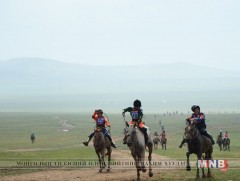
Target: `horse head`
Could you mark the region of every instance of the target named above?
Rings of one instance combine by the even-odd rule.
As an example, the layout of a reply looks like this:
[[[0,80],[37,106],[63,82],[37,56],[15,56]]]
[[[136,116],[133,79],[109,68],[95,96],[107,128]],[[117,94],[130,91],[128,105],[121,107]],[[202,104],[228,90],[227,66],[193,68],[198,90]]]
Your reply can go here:
[[[126,129],[125,134],[127,141],[128,148],[129,146],[130,148],[132,144],[135,136],[136,134],[136,124],[134,125],[128,126]]]
[[[184,135],[187,143],[191,142],[189,141],[195,138],[198,134],[198,132],[196,128],[195,124],[187,123],[185,129]]]
[[[95,130],[94,141],[94,146],[98,147],[98,146],[102,144],[102,142],[104,142],[105,141],[104,136],[104,134],[102,132],[102,128],[101,127],[97,127]]]

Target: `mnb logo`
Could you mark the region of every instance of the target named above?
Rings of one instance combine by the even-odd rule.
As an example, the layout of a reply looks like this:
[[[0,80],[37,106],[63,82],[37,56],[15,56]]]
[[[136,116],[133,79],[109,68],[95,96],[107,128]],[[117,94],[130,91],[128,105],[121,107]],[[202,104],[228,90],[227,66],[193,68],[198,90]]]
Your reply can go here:
[[[220,168],[221,171],[227,171],[228,169],[228,167],[227,160],[198,160],[197,163],[197,167],[200,168]]]

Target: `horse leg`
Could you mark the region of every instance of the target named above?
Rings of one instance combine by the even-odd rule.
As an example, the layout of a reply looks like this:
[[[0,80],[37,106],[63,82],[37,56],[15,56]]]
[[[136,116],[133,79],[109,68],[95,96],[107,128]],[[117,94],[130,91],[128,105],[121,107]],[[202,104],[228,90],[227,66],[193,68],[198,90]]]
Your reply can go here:
[[[202,153],[198,153],[197,155],[198,159],[198,161],[202,160]],[[197,166],[196,178],[197,180],[200,176],[199,175],[199,168]],[[203,168],[202,167],[202,169],[203,169]],[[204,174],[204,171],[203,172]]]
[[[152,162],[152,151],[153,151],[152,147],[152,143],[149,143],[148,145],[149,153],[148,157],[149,165],[149,177],[152,177],[153,176],[152,167],[151,160]]]
[[[141,168],[139,162],[140,161],[138,157],[137,159],[136,156],[134,158],[137,171],[137,181],[140,181],[140,174]]]
[[[190,153],[188,152],[186,153],[187,159],[187,163],[186,170],[189,171],[191,170],[190,163],[189,164],[189,159]]]
[[[108,167],[107,172],[111,171],[110,170],[110,166],[111,158],[111,148],[108,148]]]
[[[204,166],[202,169],[201,167],[202,173],[202,178],[205,178]],[[208,161],[206,154],[205,156],[206,158],[205,159],[207,159]],[[204,159],[204,158],[203,158],[203,159]]]
[[[101,160],[102,166],[101,164],[102,168],[103,170],[106,166],[104,159],[105,155],[105,148],[104,148],[101,153]]]
[[[141,168],[142,172],[146,172],[147,171],[145,165],[145,161],[144,163],[145,159],[145,153],[142,153],[140,161],[141,165]]]
[[[208,167],[207,177],[211,177],[210,167]],[[207,160],[211,160],[212,158],[211,153],[207,154]]]
[[[99,168],[99,172],[102,172],[101,161],[100,155],[97,151],[96,149],[96,153],[98,157],[100,169]]]

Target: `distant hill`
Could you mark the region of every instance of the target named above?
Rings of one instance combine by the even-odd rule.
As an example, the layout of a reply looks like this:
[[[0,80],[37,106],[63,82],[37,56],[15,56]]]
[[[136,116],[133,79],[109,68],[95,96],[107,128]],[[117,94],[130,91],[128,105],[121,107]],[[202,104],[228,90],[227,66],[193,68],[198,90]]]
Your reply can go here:
[[[37,100],[39,104],[39,97],[44,96],[47,101],[54,102],[65,99],[74,101],[78,100],[86,105],[90,102],[102,102],[107,100],[107,104],[114,105],[114,102],[121,102],[134,99],[135,96],[149,101],[149,105],[155,105],[154,100],[157,103],[165,104],[164,101],[184,100],[191,99],[189,102],[196,100],[195,95],[199,94],[202,100],[208,100],[215,96],[218,102],[222,94],[231,91],[231,95],[235,95],[240,89],[240,72],[234,72],[181,63],[171,64],[156,64],[142,65],[120,66],[96,66],[67,63],[53,60],[36,58],[20,58],[0,62],[0,85],[1,83],[0,97],[1,101],[6,103],[3,108],[7,106],[10,108],[15,106],[13,97],[27,97],[31,96],[31,100]],[[28,107],[33,104],[30,100]],[[29,102],[26,99],[24,103]]]
[[[235,83],[240,79],[240,74],[235,72],[231,72],[187,64],[163,64],[127,66],[94,66],[66,63],[47,59],[27,58],[22,58],[20,59],[13,59],[0,63],[0,83],[5,86],[1,88],[1,93],[14,94],[54,94],[58,93],[65,94],[69,94],[119,92],[131,92],[129,91],[139,92],[176,91],[223,90],[232,90],[240,88],[240,84]]]

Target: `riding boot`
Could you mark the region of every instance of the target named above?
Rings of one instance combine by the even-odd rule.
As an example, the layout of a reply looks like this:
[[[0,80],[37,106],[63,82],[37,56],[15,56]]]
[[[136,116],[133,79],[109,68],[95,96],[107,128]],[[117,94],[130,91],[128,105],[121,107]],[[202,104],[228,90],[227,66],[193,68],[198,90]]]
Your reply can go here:
[[[211,141],[213,146],[215,143],[215,141],[214,141],[212,136],[208,133],[207,132],[206,130],[205,134]]]
[[[212,136],[210,135],[209,134],[210,138],[211,142],[212,140],[212,145],[216,144],[215,143],[215,142]]]
[[[215,143],[215,141],[214,141],[212,136],[204,129],[200,130],[200,132],[201,134],[206,136],[207,137],[211,140],[213,146]]]
[[[142,131],[144,135],[145,145],[148,145],[148,140],[149,142],[148,138],[149,139],[147,132],[147,129],[145,128],[141,128],[141,132]]]
[[[88,145],[95,133],[94,131],[93,133],[92,133],[87,137],[89,137],[88,141],[82,143],[86,146],[88,146]]]
[[[113,142],[111,136],[108,134],[106,134],[106,136],[109,140],[111,142],[111,146],[115,148],[116,148],[116,146]]]
[[[186,138],[185,140],[184,138],[179,146],[179,148],[182,148],[183,144],[186,142]]]

